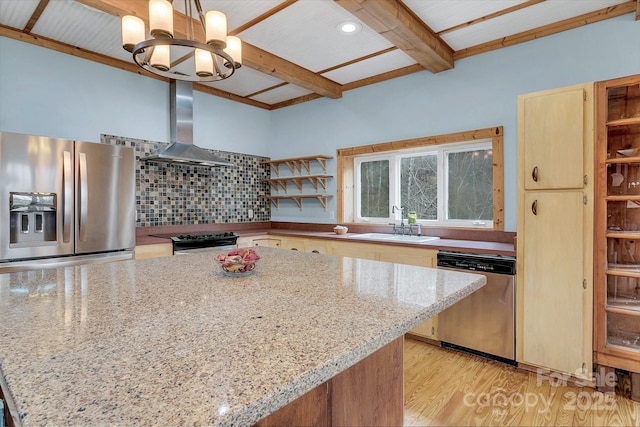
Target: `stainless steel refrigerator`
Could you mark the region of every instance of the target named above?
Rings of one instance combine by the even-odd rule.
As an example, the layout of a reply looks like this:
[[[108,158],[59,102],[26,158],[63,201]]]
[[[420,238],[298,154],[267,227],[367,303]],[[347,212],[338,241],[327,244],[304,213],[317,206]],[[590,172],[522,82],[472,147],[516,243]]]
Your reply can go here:
[[[98,262],[132,258],[135,244],[135,158],[133,148],[12,133],[0,132],[0,272],[17,271],[87,262]]]

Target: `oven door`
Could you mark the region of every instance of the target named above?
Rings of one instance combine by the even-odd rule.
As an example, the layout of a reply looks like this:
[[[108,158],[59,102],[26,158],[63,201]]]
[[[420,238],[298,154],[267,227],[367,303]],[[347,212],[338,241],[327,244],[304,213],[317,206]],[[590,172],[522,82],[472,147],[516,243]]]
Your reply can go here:
[[[213,246],[203,247],[184,249],[178,249],[174,248],[174,255],[184,255],[203,252],[221,251],[225,251],[237,248],[237,244],[235,245],[231,245]]]

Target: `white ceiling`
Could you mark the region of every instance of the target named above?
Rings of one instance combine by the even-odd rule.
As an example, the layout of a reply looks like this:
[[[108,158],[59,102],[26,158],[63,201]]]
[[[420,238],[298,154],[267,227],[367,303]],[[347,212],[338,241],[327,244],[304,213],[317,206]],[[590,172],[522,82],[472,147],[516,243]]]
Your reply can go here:
[[[526,32],[525,40],[552,33],[550,25],[567,19],[563,28],[571,28],[626,13],[639,13],[638,0],[403,0],[201,0],[204,11],[221,10],[227,15],[229,31],[239,36],[243,42],[278,58],[269,55],[260,68],[250,63],[241,68],[228,80],[206,84],[212,93],[264,108],[278,108],[322,96],[323,92],[318,87],[337,91],[335,97],[339,97],[341,91],[427,68],[407,48],[407,44],[431,33],[444,52],[453,53],[452,66],[472,48],[479,52],[494,49],[497,41]],[[117,67],[121,62],[132,65],[131,55],[121,47],[119,16],[130,12],[125,9],[141,5],[145,0],[0,0],[0,35],[17,38],[26,34],[34,37],[26,40],[39,45],[44,37],[60,43],[60,51],[67,45],[104,55],[106,64],[113,58]],[[352,14],[344,3],[366,8],[369,13],[384,3],[408,9],[417,19],[419,29],[415,38],[400,44],[363,22],[359,13]],[[346,20],[362,23],[362,29],[356,34],[346,35],[337,30],[338,25]],[[391,24],[386,22],[388,33],[403,23],[394,19]],[[184,0],[174,0],[175,11],[184,11]],[[179,67],[191,66],[188,60]],[[279,64],[270,67],[270,61]],[[46,47],[58,48],[50,43]]]

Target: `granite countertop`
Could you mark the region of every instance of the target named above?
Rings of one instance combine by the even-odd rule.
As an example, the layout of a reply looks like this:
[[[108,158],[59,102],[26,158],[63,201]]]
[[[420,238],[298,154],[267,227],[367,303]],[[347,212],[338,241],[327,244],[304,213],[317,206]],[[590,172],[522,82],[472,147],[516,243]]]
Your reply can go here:
[[[212,252],[162,258],[115,262],[0,275],[0,369],[24,425],[251,425],[386,345],[415,326],[484,285],[484,276],[459,272],[259,247],[260,261],[255,275],[244,278],[223,277]]]
[[[511,256],[516,256],[515,244],[509,243],[479,240],[468,240],[441,238],[431,241],[422,243],[408,242],[396,242],[377,240],[366,240],[357,238],[358,233],[354,233],[350,232],[344,235],[338,235],[331,231],[316,231],[292,230],[269,228],[259,228],[255,229],[243,229],[235,231],[242,237],[268,235],[266,234],[306,238],[325,239],[343,241],[348,241],[354,243],[365,243],[401,247],[409,247],[438,250],[468,252],[473,253],[481,253]],[[171,239],[157,237],[153,235],[143,235],[136,235],[136,245],[143,245],[163,243],[171,243]],[[234,230],[232,224],[229,229]],[[179,230],[174,233],[180,234]]]
[[[372,244],[402,247],[410,247],[437,250],[469,252],[474,253],[484,253],[511,256],[515,256],[516,252],[513,243],[507,243],[484,241],[478,241],[440,238],[432,241],[420,243],[414,242],[396,242],[380,240],[358,238],[357,235],[362,233],[347,233],[343,235],[338,235],[333,232],[288,231],[290,230],[272,229],[267,234],[280,235],[288,235],[294,237],[329,239],[348,241],[354,243]],[[251,233],[246,232],[239,235],[251,235]],[[256,234],[265,234],[266,232],[259,233]]]

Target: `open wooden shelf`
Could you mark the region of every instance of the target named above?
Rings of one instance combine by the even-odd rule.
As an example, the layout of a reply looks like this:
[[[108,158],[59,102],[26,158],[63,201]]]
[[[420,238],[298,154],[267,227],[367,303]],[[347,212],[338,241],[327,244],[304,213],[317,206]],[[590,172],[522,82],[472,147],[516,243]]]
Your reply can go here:
[[[316,199],[323,207],[326,211],[326,200],[333,195],[321,194],[300,194],[302,195],[272,196],[263,196],[271,201],[276,208],[279,208],[279,201],[286,199],[293,200],[297,204],[300,209],[302,209],[302,199]]]
[[[640,307],[629,306],[621,305],[613,305],[609,304],[605,306],[605,311],[607,312],[625,315],[640,317]]]
[[[623,268],[624,269],[616,268],[611,268],[607,269],[606,274],[612,276],[616,276],[629,277],[640,278],[640,268],[633,269],[629,269]]]
[[[615,127],[633,125],[639,125],[640,123],[640,117],[630,117],[632,118],[627,118],[614,120],[606,122],[606,126],[609,127]]]
[[[604,162],[607,164],[631,164],[640,163],[640,157],[619,157],[621,158],[616,158],[608,159]]]
[[[284,164],[288,167],[292,174],[298,173],[302,173],[302,167],[310,174],[310,163],[315,160],[321,166],[326,174],[326,161],[334,157],[323,155],[315,155],[311,156],[292,158],[266,161],[260,162],[263,164],[269,164],[277,176],[280,176],[280,165]]]
[[[640,201],[640,195],[614,195],[612,196],[606,196],[606,201]]]
[[[606,238],[629,239],[639,239],[640,237],[640,231],[627,231],[622,230],[618,231],[609,231],[605,234]]]
[[[309,175],[307,176],[299,176],[265,179],[262,182],[268,182],[277,192],[281,189],[285,192],[287,192],[287,182],[292,182],[302,193],[302,185],[304,181],[309,181],[317,192],[320,186],[325,192],[327,188],[326,180],[334,177],[327,175]]]

